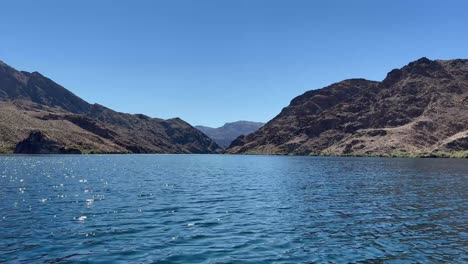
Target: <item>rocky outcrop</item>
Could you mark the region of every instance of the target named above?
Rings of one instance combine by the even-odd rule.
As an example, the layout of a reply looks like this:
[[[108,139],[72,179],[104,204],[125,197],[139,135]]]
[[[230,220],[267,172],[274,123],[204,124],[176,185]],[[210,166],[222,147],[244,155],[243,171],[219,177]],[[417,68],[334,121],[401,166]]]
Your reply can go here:
[[[97,104],[90,104],[58,84],[36,72],[30,73],[22,71],[18,71],[0,61],[0,152],[14,152],[18,143],[26,138],[33,140],[30,136],[31,131],[41,131],[42,135],[53,138],[57,144],[65,149],[77,149],[85,153],[217,153],[220,148],[215,142],[201,132],[179,118],[164,120],[139,114],[135,115],[121,113]],[[48,147],[43,147],[40,151],[47,152]],[[49,147],[55,151],[60,151],[53,147]]]
[[[242,135],[246,135],[251,133],[257,130],[265,124],[260,122],[242,121],[238,121],[236,122],[226,123],[221,127],[217,128],[213,128],[204,126],[194,126],[215,141],[220,147],[227,148],[231,144],[233,140]]]
[[[81,154],[81,151],[78,149],[70,148],[66,148],[59,143],[46,136],[42,132],[38,131],[32,131],[27,138],[20,142],[16,145],[14,153],[19,154]]]
[[[288,107],[284,108],[281,113],[256,132],[236,139],[227,150],[230,153],[291,154],[300,155],[326,155],[391,156],[402,153],[407,154],[467,151],[463,132],[468,130],[468,60],[432,60],[422,58],[399,69],[392,70],[382,82],[370,81],[362,79],[352,79],[333,84],[324,88],[307,92],[293,99]]]

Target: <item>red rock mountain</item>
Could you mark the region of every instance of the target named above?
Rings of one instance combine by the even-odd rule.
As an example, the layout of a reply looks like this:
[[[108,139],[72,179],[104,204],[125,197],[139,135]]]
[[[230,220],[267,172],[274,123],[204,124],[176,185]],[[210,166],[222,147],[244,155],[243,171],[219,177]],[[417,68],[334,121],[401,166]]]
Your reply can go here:
[[[17,70],[0,61],[0,152],[9,153],[13,152],[22,153],[215,153],[220,149],[217,144],[201,132],[179,118],[166,120],[140,115],[135,115],[117,112],[97,104],[90,104],[58,84],[36,72],[31,73]]]
[[[383,81],[379,82],[362,79],[353,79],[342,81],[321,89],[309,91],[297,97],[274,118],[256,132],[236,139],[227,151],[231,153],[270,154],[319,155],[397,156],[428,155],[468,156],[468,60],[432,60],[422,58],[399,69],[392,70]]]

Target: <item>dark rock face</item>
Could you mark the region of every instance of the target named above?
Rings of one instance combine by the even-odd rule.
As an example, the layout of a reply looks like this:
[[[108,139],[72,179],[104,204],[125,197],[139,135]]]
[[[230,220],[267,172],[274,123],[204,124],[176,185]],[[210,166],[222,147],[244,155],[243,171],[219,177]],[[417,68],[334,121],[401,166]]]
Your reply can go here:
[[[227,123],[221,127],[217,128],[213,128],[204,126],[196,126],[194,127],[201,131],[215,141],[220,147],[226,148],[230,145],[233,140],[242,135],[246,135],[251,133],[257,130],[265,124],[260,122],[242,121]]]
[[[378,82],[361,79],[352,79],[343,81],[318,90],[309,91],[293,99],[288,107],[284,108],[281,113],[256,132],[237,138],[226,152],[237,153],[285,154],[308,155],[320,154],[327,155],[368,155],[389,156],[396,152],[413,153],[443,151],[451,152],[468,150],[465,139],[468,134],[468,60],[433,61],[426,58],[422,58],[399,69],[392,70],[382,82]]]
[[[18,71],[0,61],[0,151],[5,152],[16,150],[17,143],[27,137],[32,130],[38,130],[52,138],[60,145],[67,149],[78,149],[84,152],[117,153],[215,153],[221,149],[215,142],[201,132],[179,118],[166,120],[154,118],[139,114],[135,115],[117,112],[97,104],[90,104],[56,83],[36,72],[31,73]],[[55,147],[51,147],[51,153],[57,153]],[[47,153],[48,147],[39,150]],[[36,145],[30,145],[32,150]]]
[[[460,138],[450,142],[447,145],[448,148],[451,149],[458,151],[464,150],[468,150],[468,137],[463,137],[465,138]]]
[[[57,142],[49,138],[39,131],[32,131],[28,137],[24,140],[18,143],[16,146],[14,153],[19,154],[81,154],[81,150],[71,148],[71,149],[66,148],[62,146]]]
[[[95,120],[83,115],[67,114],[61,115],[53,114],[49,114],[44,116],[40,117],[40,119],[45,120],[64,120],[68,121],[85,130],[104,138],[108,139],[112,139],[116,136],[115,132],[105,127],[101,124]]]
[[[18,71],[11,67],[5,64],[0,62],[0,100],[24,100],[31,101],[38,104],[63,109],[63,110],[75,113],[86,113],[90,107],[90,104],[78,97],[63,87],[37,72],[30,73],[22,71]]]

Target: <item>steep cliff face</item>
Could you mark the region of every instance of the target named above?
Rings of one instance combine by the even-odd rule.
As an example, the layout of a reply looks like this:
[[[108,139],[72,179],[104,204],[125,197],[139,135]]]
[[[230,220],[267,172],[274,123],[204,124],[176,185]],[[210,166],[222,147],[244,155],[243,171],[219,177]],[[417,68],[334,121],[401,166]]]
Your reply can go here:
[[[134,115],[117,112],[97,104],[90,104],[54,82],[38,73],[20,72],[0,61],[0,152],[36,153],[69,153],[69,148],[74,153],[81,152],[88,153],[92,152],[105,153],[215,153],[220,149],[218,145],[208,137],[179,118],[166,120],[139,115]]]
[[[373,155],[386,156],[408,154],[465,151],[468,131],[468,60],[459,60],[433,61],[426,58],[422,58],[399,69],[392,70],[382,82],[378,82],[361,79],[346,80],[321,89],[307,92],[293,99],[288,107],[284,108],[280,114],[255,133],[237,138],[227,150],[231,153],[251,153],[312,155],[316,154],[331,155]]]
[[[233,140],[242,135],[246,135],[251,133],[257,130],[265,124],[260,122],[242,121],[237,121],[224,124],[222,127],[215,128],[203,126],[194,126],[215,141],[220,147],[226,148],[230,145]]]

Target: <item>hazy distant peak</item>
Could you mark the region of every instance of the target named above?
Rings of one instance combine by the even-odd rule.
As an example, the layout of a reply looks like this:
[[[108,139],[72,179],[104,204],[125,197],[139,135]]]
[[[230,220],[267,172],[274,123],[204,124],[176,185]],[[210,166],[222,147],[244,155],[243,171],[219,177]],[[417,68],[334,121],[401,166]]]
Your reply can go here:
[[[221,127],[215,128],[204,126],[194,126],[198,129],[207,135],[215,141],[219,145],[224,148],[228,147],[234,139],[242,135],[246,135],[254,132],[264,125],[264,123],[241,120],[241,121],[232,122],[226,123]]]

